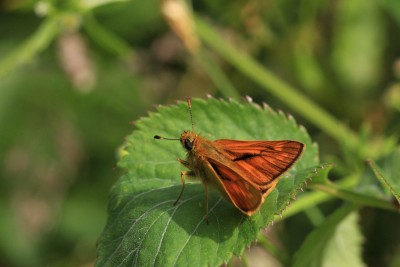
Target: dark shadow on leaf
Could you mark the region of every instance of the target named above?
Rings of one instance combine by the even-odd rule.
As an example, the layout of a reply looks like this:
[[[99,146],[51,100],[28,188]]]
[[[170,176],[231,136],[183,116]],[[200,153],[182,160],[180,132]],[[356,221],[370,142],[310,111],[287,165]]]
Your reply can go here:
[[[227,238],[231,237],[232,233],[243,220],[244,215],[233,206],[226,200],[216,190],[210,190],[209,199],[209,225],[206,221],[206,196],[202,184],[186,184],[183,196],[179,202],[174,207],[173,205],[181,190],[181,185],[165,188],[161,194],[167,199],[172,200],[168,204],[157,207],[157,212],[167,212],[170,217],[170,221],[165,226],[166,231],[172,229],[176,230],[175,226],[183,229],[189,239],[195,236],[210,239],[216,242],[222,242]],[[155,198],[159,201],[162,199]],[[153,205],[157,204],[154,201]]]

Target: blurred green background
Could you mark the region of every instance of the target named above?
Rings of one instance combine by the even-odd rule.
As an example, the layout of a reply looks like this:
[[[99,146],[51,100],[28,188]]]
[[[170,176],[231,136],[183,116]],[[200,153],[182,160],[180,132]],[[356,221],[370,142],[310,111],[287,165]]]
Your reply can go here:
[[[208,94],[223,98],[249,95],[258,103],[266,102],[271,106],[291,113],[306,127],[320,147],[322,162],[336,162],[336,175],[340,177],[362,167],[366,157],[378,158],[392,149],[400,129],[400,1],[329,0],[241,1],[199,1],[187,2],[188,9],[199,23],[206,25],[228,44],[258,63],[275,77],[282,80],[350,128],[358,139],[367,144],[355,159],[335,138],[306,116],[270,86],[263,85],[250,75],[256,70],[243,71],[244,64],[231,62],[213,46],[224,45],[204,31],[191,32],[191,13],[184,17],[173,4],[181,1],[155,1],[72,0],[68,1],[5,0],[1,2],[0,25],[0,174],[0,266],[92,266],[95,260],[95,243],[105,224],[109,189],[122,172],[116,166],[119,149],[127,136],[135,127],[129,123],[145,115],[159,104],[170,104],[187,96],[204,98]],[[393,216],[373,211],[366,215],[366,232],[374,240],[377,230],[398,247],[397,237],[379,223],[379,219]],[[390,251],[383,252],[382,239],[377,239],[380,249],[368,244],[365,254],[375,250],[376,256],[365,255],[370,266],[379,266]]]

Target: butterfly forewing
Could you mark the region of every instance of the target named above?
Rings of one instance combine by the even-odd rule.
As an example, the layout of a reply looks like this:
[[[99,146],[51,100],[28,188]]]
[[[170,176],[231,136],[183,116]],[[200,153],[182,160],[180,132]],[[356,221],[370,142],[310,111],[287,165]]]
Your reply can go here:
[[[262,202],[264,198],[259,199],[259,195],[264,197],[270,193],[278,181],[279,177],[291,168],[301,155],[304,149],[304,144],[296,141],[287,140],[277,141],[242,141],[221,139],[213,142],[216,147],[225,158],[231,162],[234,168],[230,168],[227,164],[223,164],[216,159],[210,158],[208,159],[219,176],[232,202],[245,213],[252,213],[254,206],[257,209]],[[249,190],[249,193],[243,193],[242,190]],[[254,201],[259,201],[258,205],[255,205]],[[254,190],[259,193],[255,194]]]

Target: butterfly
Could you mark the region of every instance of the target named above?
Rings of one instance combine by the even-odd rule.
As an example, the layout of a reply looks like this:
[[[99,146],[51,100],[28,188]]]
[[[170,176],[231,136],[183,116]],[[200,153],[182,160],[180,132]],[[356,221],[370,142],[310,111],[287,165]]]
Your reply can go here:
[[[179,140],[186,152],[186,159],[177,159],[181,164],[188,169],[180,174],[182,185],[182,189],[174,205],[176,205],[183,195],[185,183],[185,177],[194,178],[199,178],[205,186],[206,200],[206,220],[208,223],[208,202],[209,186],[214,187],[218,189],[224,197],[243,213],[249,216],[257,212],[264,201],[265,197],[269,195],[275,187],[282,176],[285,173],[298,161],[305,149],[305,144],[297,141],[290,140],[268,141],[261,140],[249,141],[222,139],[211,141],[197,134],[194,130],[194,126],[192,116],[191,101],[189,97],[187,99],[192,125],[192,131],[185,131],[181,134],[179,139],[167,138],[156,135],[154,139]]]

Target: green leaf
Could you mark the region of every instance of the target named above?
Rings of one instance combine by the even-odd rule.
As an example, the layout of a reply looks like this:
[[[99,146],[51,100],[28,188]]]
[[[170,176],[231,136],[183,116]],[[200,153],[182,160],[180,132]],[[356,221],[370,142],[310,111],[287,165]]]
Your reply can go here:
[[[337,266],[346,267],[346,266],[351,267],[365,266],[362,260],[362,244],[364,240],[361,232],[359,228],[358,222],[359,218],[358,213],[352,211],[337,227],[334,235],[330,240],[327,245],[326,250],[324,254],[323,267],[333,267]]]
[[[153,136],[157,134],[165,137],[178,138],[183,130],[191,128],[187,103],[181,102],[171,107],[159,107],[158,111],[136,122],[137,129],[128,137],[126,150],[127,155],[120,160],[120,166],[126,170],[126,174],[122,176],[112,189],[109,207],[109,216],[107,224],[99,240],[96,266],[217,266],[229,260],[233,254],[240,255],[246,246],[256,239],[258,231],[272,221],[275,214],[281,213],[291,199],[309,178],[313,177],[318,170],[319,161],[317,147],[311,140],[303,127],[299,127],[291,116],[275,112],[266,106],[262,108],[252,103],[227,102],[214,99],[203,100],[193,99],[192,103],[194,127],[197,133],[210,140],[225,138],[248,140],[264,140],[291,139],[300,141],[306,144],[306,150],[299,162],[281,179],[276,188],[266,199],[259,212],[250,217],[244,215],[217,192],[211,190],[209,197],[209,225],[205,220],[205,196],[203,185],[198,183],[186,184],[182,200],[176,206],[172,206],[181,191],[180,172],[185,169],[177,162],[176,158],[184,158],[185,153],[178,141],[153,140]]]
[[[365,266],[361,259],[361,247],[363,239],[357,224],[358,217],[356,212],[352,212],[356,209],[356,205],[349,205],[339,209],[327,218],[326,221],[313,231],[309,235],[295,255],[293,267],[322,267],[338,266],[349,267]]]
[[[400,148],[397,148],[389,155],[382,160],[379,165],[383,167],[381,168],[372,160],[368,161],[375,175],[382,184],[397,200],[400,205],[400,179],[398,179],[400,176],[400,168],[399,164],[400,160]]]
[[[313,179],[313,183],[330,184],[330,180],[328,178],[328,174],[334,167],[334,165],[332,164],[322,164],[321,167],[320,171],[318,171]]]

